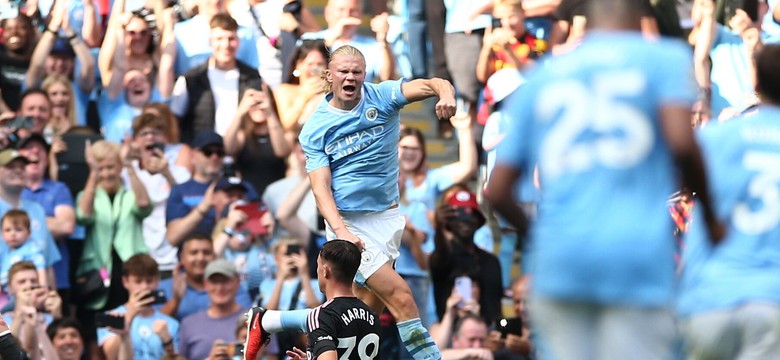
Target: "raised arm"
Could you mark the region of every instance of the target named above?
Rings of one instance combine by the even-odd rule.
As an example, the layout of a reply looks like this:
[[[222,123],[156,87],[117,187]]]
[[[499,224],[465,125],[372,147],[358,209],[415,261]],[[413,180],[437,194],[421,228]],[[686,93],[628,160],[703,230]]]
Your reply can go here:
[[[157,87],[162,98],[167,99],[171,97],[175,81],[174,67],[176,55],[176,43],[174,33],[174,27],[176,20],[172,8],[164,9],[162,18],[163,22],[163,27],[160,48],[161,55],[158,70]]]
[[[146,189],[134,170],[133,161],[138,159],[137,150],[132,148],[135,146],[131,137],[128,134],[123,143],[120,151],[121,159],[128,176],[131,189],[135,196],[137,210],[149,210],[151,207],[151,202]]]
[[[56,40],[58,31],[61,27],[63,20],[63,10],[62,1],[55,1],[51,11],[51,19],[44,32],[39,38],[39,40],[33,51],[30,63],[25,76],[25,86],[28,88],[35,88],[39,86],[45,75],[45,62],[53,47]]]
[[[702,210],[711,241],[715,244],[719,243],[724,234],[724,229],[716,217],[713,205],[710,196],[703,159],[690,125],[690,107],[683,105],[663,105],[660,110],[662,132],[671,151],[676,166],[682,175],[683,185],[697,193],[698,204]]]
[[[92,153],[92,146],[91,142],[87,140],[85,147],[85,158],[89,168],[89,175],[85,186],[78,201],[78,210],[82,214],[78,217],[87,219],[92,217],[94,213],[94,200],[97,187],[98,177],[98,165]]]
[[[80,64],[81,64],[79,74],[74,74],[78,85],[81,90],[86,93],[91,92],[94,87],[96,81],[95,70],[95,60],[89,48],[85,42],[86,41],[85,34],[80,38],[78,33],[74,32],[70,26],[69,16],[66,8],[63,8],[63,16],[62,29],[65,33],[68,39],[69,43],[73,49]],[[88,9],[85,4],[85,12],[92,11],[92,18],[94,18],[94,8]],[[84,23],[87,24],[87,20],[91,16],[85,15]],[[91,4],[91,0],[84,2]]]
[[[371,19],[370,27],[376,36],[376,40],[380,45],[382,61],[379,76],[381,81],[388,80],[394,78],[395,72],[395,58],[386,39],[389,30],[388,17],[388,13],[382,13]]]
[[[709,109],[711,97],[710,93],[711,89],[711,82],[710,73],[712,64],[711,64],[709,55],[715,38],[717,33],[717,24],[714,19],[714,5],[712,0],[697,0],[692,11],[694,12],[698,11],[701,17],[701,21],[698,28],[694,50],[694,74],[697,82],[701,90],[706,94],[705,105]]]
[[[431,79],[418,79],[403,83],[401,86],[401,91],[405,98],[412,102],[423,100],[430,97],[436,96],[440,99],[435,108],[437,117],[441,119],[450,119],[455,113],[456,108],[455,95],[455,89],[449,81],[437,78]]]
[[[102,44],[98,59],[98,64],[102,80],[103,87],[109,87],[114,77],[119,75],[112,72],[117,65],[122,67],[126,66],[125,54],[125,48],[123,42],[124,25],[129,21],[132,15],[128,13],[124,13],[125,4],[125,0],[114,0],[106,30],[105,38]],[[121,55],[121,59],[113,57]]]
[[[462,183],[468,181],[476,172],[478,160],[476,145],[471,128],[473,122],[471,116],[467,113],[460,113],[450,118],[450,122],[457,131],[459,146],[459,158],[457,162],[448,167],[448,176],[452,179],[452,183]]]
[[[263,101],[261,105],[266,113],[269,136],[274,155],[280,158],[285,158],[289,156],[291,152],[291,148],[290,143],[287,139],[285,130],[281,122],[276,106],[274,94],[267,85],[263,82],[262,87]]]
[[[83,10],[84,14],[83,23],[81,31],[82,37],[89,47],[101,47],[101,30],[97,20],[96,8],[95,5],[94,0],[86,0],[82,1],[84,8]]]

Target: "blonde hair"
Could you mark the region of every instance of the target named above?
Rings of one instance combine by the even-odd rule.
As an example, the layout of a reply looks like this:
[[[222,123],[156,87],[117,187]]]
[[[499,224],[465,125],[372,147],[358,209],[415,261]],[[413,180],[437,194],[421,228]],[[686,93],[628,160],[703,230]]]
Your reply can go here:
[[[103,140],[99,140],[91,145],[91,151],[95,159],[95,160],[99,162],[109,158],[114,157],[118,158],[120,155],[120,146],[117,144],[109,141]]]
[[[67,119],[70,126],[74,126],[76,124],[75,117],[75,97],[71,82],[71,81],[62,75],[50,75],[44,79],[42,84],[42,88],[46,93],[49,97],[51,103],[51,97],[49,94],[49,88],[56,84],[62,84],[67,90],[69,94],[69,99],[67,109]]]
[[[336,56],[340,55],[352,57],[358,57],[362,59],[365,65],[365,58],[363,54],[356,48],[350,45],[344,45],[332,51],[329,57],[328,62],[328,68],[324,71],[323,71],[321,76],[325,82],[324,88],[328,92],[332,92],[332,83],[327,80],[327,76],[330,72],[329,68],[331,63]]]

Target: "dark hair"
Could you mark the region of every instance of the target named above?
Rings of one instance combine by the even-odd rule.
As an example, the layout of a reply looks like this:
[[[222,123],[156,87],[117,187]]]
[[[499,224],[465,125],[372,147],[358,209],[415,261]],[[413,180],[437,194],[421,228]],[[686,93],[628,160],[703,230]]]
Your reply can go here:
[[[47,93],[44,89],[36,87],[34,88],[30,88],[24,91],[20,97],[20,104],[24,102],[24,99],[28,97],[29,96],[36,95],[40,95],[44,97],[51,106],[51,101]]]
[[[84,339],[83,333],[81,325],[79,321],[73,318],[63,318],[59,319],[55,319],[46,327],[46,332],[51,341],[60,329],[73,328],[78,332],[80,337]]]
[[[0,25],[5,31],[5,27],[8,21],[13,20],[21,21],[26,29],[27,35],[26,41],[23,47],[23,52],[21,55],[25,58],[29,60],[30,59],[35,48],[37,42],[36,33],[33,23],[32,19],[26,15],[20,12],[17,17],[13,18],[7,19],[0,21]]]
[[[209,23],[210,29],[219,28],[224,30],[236,32],[239,28],[238,24],[234,18],[227,13],[222,12],[217,14],[212,17]]]
[[[299,46],[297,46],[290,56],[288,66],[288,72],[283,77],[283,82],[290,84],[300,84],[298,77],[294,76],[293,72],[297,64],[308,56],[308,54],[314,51],[319,51],[322,55],[324,60],[327,62],[330,55],[329,51],[323,40],[315,39],[317,40],[303,40]]]
[[[455,336],[459,336],[460,329],[466,321],[471,320],[481,324],[487,325],[485,319],[478,315],[470,313],[468,313],[459,318],[455,323],[453,327],[453,333]]]
[[[335,239],[325,243],[320,251],[320,257],[330,265],[333,270],[334,280],[343,284],[351,284],[353,281],[361,260],[361,253],[357,246],[350,241]]]
[[[8,221],[15,225],[20,224],[30,232],[30,219],[27,213],[23,210],[16,209],[12,209],[5,213],[2,218],[2,222]]]
[[[424,135],[419,129],[412,127],[403,127],[400,131],[399,141],[404,138],[408,136],[412,136],[416,138],[421,147],[422,155],[420,162],[414,170],[415,172],[420,171],[424,164],[427,158],[426,144]]]
[[[160,273],[158,264],[148,253],[139,253],[131,257],[122,264],[122,270],[123,276],[153,277],[159,277]]]
[[[189,236],[182,240],[178,247],[177,252],[177,259],[181,260],[181,256],[186,245],[191,242],[198,241],[207,241],[213,245],[213,241],[210,235],[200,233],[196,233]]]
[[[766,45],[755,55],[756,69],[756,89],[763,101],[776,105],[780,105],[780,65],[777,61],[780,57],[780,45],[775,44]]]

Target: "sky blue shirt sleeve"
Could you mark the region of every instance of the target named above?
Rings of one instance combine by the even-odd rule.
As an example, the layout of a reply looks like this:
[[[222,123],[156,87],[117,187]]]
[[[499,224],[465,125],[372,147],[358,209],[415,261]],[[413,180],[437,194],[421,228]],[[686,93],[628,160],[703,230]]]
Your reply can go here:
[[[407,82],[407,79],[401,78],[403,79],[383,81],[373,88],[377,89],[376,93],[388,106],[388,110],[399,110],[409,103],[408,99],[403,95],[402,88],[403,83]]]
[[[529,128],[527,124],[531,121],[530,115],[533,110],[534,92],[529,89],[532,85],[530,83],[523,86],[512,94],[503,102],[509,106],[507,110],[510,115],[511,121],[505,138],[499,145],[496,151],[497,165],[504,165],[521,171],[527,164],[529,158],[528,149],[529,142],[531,138]]]
[[[656,59],[652,59],[656,64],[657,72],[652,83],[659,87],[655,89],[661,103],[671,103],[683,105],[691,105],[696,101],[697,93],[697,86],[694,76],[692,64],[693,60],[690,51],[686,50],[680,43],[670,41],[670,45],[665,48],[664,56]]]

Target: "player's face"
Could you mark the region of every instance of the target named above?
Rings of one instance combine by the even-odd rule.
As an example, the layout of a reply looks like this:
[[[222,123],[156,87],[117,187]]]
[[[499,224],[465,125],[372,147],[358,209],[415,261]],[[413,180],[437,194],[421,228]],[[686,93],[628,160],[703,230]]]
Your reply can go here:
[[[365,60],[360,56],[345,55],[339,54],[332,59],[329,65],[327,77],[327,81],[331,83],[337,107],[339,105],[346,106],[345,110],[349,110],[356,105],[360,98],[360,90],[365,80],[365,71],[366,67]]]
[[[3,238],[8,246],[12,248],[16,248],[22,245],[29,236],[30,234],[29,230],[20,223],[7,220],[2,222],[2,230]]]
[[[419,141],[415,136],[410,135],[402,138],[399,142],[399,159],[400,169],[405,173],[410,173],[419,169],[421,163],[424,161],[422,144]]]

